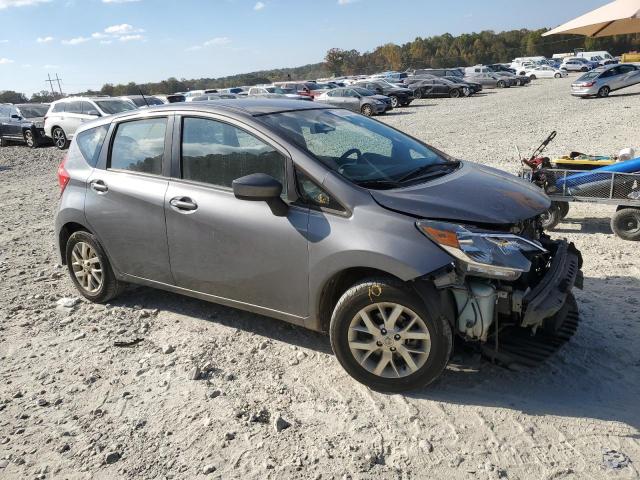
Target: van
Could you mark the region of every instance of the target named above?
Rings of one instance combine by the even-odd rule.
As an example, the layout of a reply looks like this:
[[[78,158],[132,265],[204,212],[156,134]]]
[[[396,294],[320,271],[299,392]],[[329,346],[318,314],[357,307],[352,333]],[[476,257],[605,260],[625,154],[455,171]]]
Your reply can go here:
[[[591,61],[594,61],[590,58],[598,56],[605,60],[610,60],[615,61],[615,59],[609,52],[605,51],[591,51],[587,52],[579,52],[575,55],[576,57],[585,58]]]

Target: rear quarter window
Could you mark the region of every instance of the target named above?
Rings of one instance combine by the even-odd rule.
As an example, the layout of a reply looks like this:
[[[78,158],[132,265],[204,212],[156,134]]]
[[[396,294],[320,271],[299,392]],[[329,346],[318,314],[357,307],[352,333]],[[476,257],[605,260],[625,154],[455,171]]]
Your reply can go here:
[[[96,166],[100,151],[108,130],[108,125],[101,126],[86,130],[76,135],[76,140],[78,147],[87,163],[92,167]]]
[[[64,112],[65,110],[65,105],[64,101],[53,106],[52,113],[57,113]]]

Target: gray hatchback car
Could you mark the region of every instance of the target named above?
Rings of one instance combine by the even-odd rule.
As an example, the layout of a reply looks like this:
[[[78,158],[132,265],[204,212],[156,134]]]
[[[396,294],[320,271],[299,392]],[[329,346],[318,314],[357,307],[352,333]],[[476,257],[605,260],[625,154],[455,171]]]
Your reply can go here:
[[[59,252],[78,291],[92,302],[107,302],[119,294],[127,283],[147,285],[276,318],[327,333],[339,363],[357,380],[379,391],[401,391],[425,385],[437,378],[448,363],[455,337],[502,363],[534,364],[544,359],[572,335],[577,325],[577,307],[570,290],[581,281],[579,252],[569,243],[550,239],[540,228],[539,216],[549,208],[549,199],[536,187],[504,172],[457,160],[397,130],[359,114],[316,103],[287,100],[238,99],[192,104],[174,104],[107,117],[81,127],[57,173],[62,191],[56,225]]]

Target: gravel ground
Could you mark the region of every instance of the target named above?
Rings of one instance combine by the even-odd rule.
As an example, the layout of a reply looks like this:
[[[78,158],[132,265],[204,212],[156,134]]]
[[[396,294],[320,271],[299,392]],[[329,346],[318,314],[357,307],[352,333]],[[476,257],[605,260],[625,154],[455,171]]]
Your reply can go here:
[[[0,149],[0,478],[59,478],[78,479],[155,478],[366,479],[374,478],[545,479],[640,478],[640,354],[636,344],[640,331],[640,268],[637,245],[613,237],[607,222],[612,208],[576,207],[554,234],[574,240],[585,256],[585,291],[576,293],[584,319],[576,336],[550,362],[535,371],[508,371],[471,356],[459,356],[435,385],[408,395],[376,394],[351,380],[332,356],[327,338],[274,320],[147,288],[132,288],[110,306],[96,306],[79,299],[54,253],[53,220],[58,194],[55,172],[62,153],[50,148],[31,151],[21,146]],[[528,154],[554,128],[559,136],[548,152],[558,155],[573,150],[610,154],[626,146],[639,147],[640,86],[602,100],[579,100],[568,96],[569,78],[461,99],[421,100],[382,119],[454,155],[513,171],[517,169],[515,144]]]

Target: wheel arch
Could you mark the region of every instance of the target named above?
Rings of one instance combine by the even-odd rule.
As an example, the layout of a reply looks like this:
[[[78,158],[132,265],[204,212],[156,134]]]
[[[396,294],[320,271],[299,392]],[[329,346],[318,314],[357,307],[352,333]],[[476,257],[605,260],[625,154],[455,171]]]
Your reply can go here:
[[[89,228],[81,224],[74,221],[69,221],[63,225],[59,230],[58,235],[58,240],[59,252],[61,260],[62,265],[66,265],[66,246],[69,239],[73,233],[80,231],[84,231],[93,234]]]

